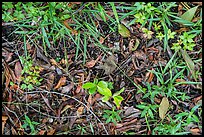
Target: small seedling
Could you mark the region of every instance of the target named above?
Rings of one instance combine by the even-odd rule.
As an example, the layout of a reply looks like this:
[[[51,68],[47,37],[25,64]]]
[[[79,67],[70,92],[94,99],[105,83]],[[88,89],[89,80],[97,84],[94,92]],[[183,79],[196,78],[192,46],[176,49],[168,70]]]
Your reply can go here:
[[[39,66],[33,66],[33,62],[30,57],[29,55],[27,58],[20,56],[20,59],[23,66],[23,69],[21,73],[22,75],[21,79],[23,82],[22,86],[21,84],[21,89],[24,89],[22,90],[26,89],[31,90],[35,88],[33,87],[34,85],[38,86],[40,85],[42,80],[44,79],[42,78],[40,78],[40,70]]]
[[[102,101],[105,102],[106,102],[111,98],[115,99],[114,100],[114,102],[119,109],[121,103],[123,99],[122,95],[121,97],[120,94],[121,93],[125,90],[124,89],[123,87],[120,91],[115,92],[117,93],[112,94],[111,89],[113,89],[112,83],[110,82],[101,81],[97,82],[99,81],[95,79],[93,83],[92,82],[88,82],[84,84],[83,84],[82,88],[87,89],[88,89],[89,93],[89,94],[93,94],[97,92],[97,91],[102,95],[103,95]]]
[[[184,32],[183,35],[179,36],[179,38],[181,39],[177,40],[177,43],[173,43],[172,49],[177,50],[181,49],[182,48],[181,46],[183,43],[183,49],[192,51],[193,49],[196,45],[196,43],[195,45],[193,38],[197,35],[191,34],[186,33],[188,32]]]
[[[115,111],[115,109],[113,106],[112,110],[104,110],[104,115],[102,116],[106,119],[106,123],[108,123],[112,122],[116,125],[117,122],[122,120],[121,119],[121,118],[119,114],[121,113],[121,110]]]
[[[24,129],[30,128],[31,132],[31,133],[29,134],[34,135],[39,131],[36,131],[35,126],[39,124],[40,124],[40,123],[33,121],[31,121],[29,117],[26,115],[25,116],[25,120],[23,120],[24,124],[22,126],[23,130]]]

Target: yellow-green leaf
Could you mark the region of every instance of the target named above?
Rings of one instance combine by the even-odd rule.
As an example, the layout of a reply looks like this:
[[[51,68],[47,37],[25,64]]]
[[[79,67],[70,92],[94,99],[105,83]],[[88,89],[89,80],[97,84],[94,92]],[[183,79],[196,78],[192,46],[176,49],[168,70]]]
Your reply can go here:
[[[115,105],[116,103],[117,108],[119,108],[122,101],[123,100],[124,100],[122,96],[115,96],[113,97],[114,101]]]
[[[83,84],[82,88],[86,89],[93,88],[96,86],[95,84],[91,82],[86,82],[88,83]]]
[[[99,93],[105,96],[112,96],[112,93],[110,89],[108,88],[102,88],[98,86],[97,85],[98,91]]]
[[[195,14],[198,7],[197,5],[196,7],[194,7],[185,12],[184,14],[180,16],[181,18],[185,20],[190,21],[194,18],[193,17]]]
[[[130,33],[131,34],[129,29],[124,25],[122,24],[118,24],[118,31],[121,36],[126,37],[130,37]]]
[[[159,116],[161,119],[165,119],[164,118],[168,110],[169,104],[169,102],[167,98],[165,97],[164,96],[160,104],[159,111]]]
[[[110,96],[104,96],[102,99],[103,102],[107,102],[110,98]]]
[[[187,64],[187,65],[191,72],[193,77],[195,80],[196,81],[195,71],[195,67],[194,63],[190,57],[187,53],[186,50],[184,50],[180,49],[181,52],[184,59]]]

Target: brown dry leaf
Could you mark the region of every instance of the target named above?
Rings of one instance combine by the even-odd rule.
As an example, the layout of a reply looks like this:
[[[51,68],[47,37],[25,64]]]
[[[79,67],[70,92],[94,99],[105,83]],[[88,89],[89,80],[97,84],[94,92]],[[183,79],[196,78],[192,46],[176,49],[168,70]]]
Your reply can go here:
[[[102,54],[98,56],[96,60],[92,60],[86,63],[85,66],[88,68],[92,68],[94,65],[95,67],[95,65],[101,57]]]
[[[51,110],[55,113],[56,113],[52,108],[50,105],[49,100],[46,98],[40,93],[42,97],[46,104],[50,109]]]
[[[62,110],[60,113],[61,114],[67,110],[67,109],[72,108],[74,107],[72,105],[68,105],[68,103]]]
[[[106,38],[100,37],[99,40],[100,43],[103,44],[105,39]]]
[[[44,130],[40,130],[38,133],[38,135],[44,135],[46,131]]]
[[[150,71],[149,77],[147,81],[148,82],[150,83],[153,79],[154,78],[154,74],[151,72]],[[152,69],[153,71],[153,68]]]
[[[118,61],[117,62],[117,58],[113,55],[110,56],[106,59],[104,64],[100,66],[100,68],[105,70],[105,74],[107,75],[111,74],[116,68],[116,65]]]
[[[132,106],[130,107],[124,107],[125,112],[124,115],[126,118],[136,118],[141,114],[140,110],[136,109]]]
[[[18,62],[20,61],[16,62],[15,67],[14,71],[15,69],[15,74],[18,81],[20,81],[20,80],[22,69],[20,62]]]
[[[47,82],[46,87],[49,92],[51,90],[53,86],[54,80],[55,77],[53,73],[51,73],[50,75],[49,73],[48,79],[46,79]]]
[[[47,133],[47,135],[53,135],[55,133],[55,129],[54,129],[51,127]]]
[[[71,30],[72,34],[74,35],[78,35],[78,32],[71,27],[70,27],[68,23],[70,21],[66,20],[62,23],[70,30]]]
[[[79,118],[82,113],[83,115],[84,106],[82,106],[78,108],[77,111],[77,115]]]
[[[196,4],[202,6],[202,2],[191,2],[192,4]]]
[[[93,104],[93,100],[92,95],[89,95],[88,100],[88,102],[91,106]]]
[[[202,95],[199,96],[193,99],[193,102],[196,103],[200,100],[202,100]]]
[[[57,66],[58,66],[58,64],[55,59],[50,59],[51,64]]]
[[[10,82],[11,79],[14,83],[16,82],[16,78],[13,71],[12,71],[7,63],[3,60],[4,68],[4,72],[6,80],[6,87],[7,89]]]
[[[2,135],[4,131],[4,127],[8,118],[8,116],[2,116]]]
[[[71,82],[72,83],[66,86],[62,87],[62,91],[60,92],[64,93],[62,94],[70,92],[70,90],[72,90],[74,86],[74,84],[75,83]]]
[[[62,76],[64,77],[61,77],[59,81],[58,80],[58,84],[54,87],[55,90],[66,84],[66,77]]]
[[[198,132],[200,132],[200,129],[198,128],[192,128],[191,130],[190,128],[190,133],[191,131],[192,135],[200,135],[202,134]]]
[[[165,97],[163,97],[161,103],[160,102],[159,113],[159,117],[163,120],[164,119],[167,112],[168,111],[169,103],[168,99]]]
[[[11,61],[12,59],[12,57],[13,53],[8,53],[8,55],[6,61],[7,62]]]
[[[82,88],[82,82],[79,82],[79,83],[76,90],[75,89],[74,94],[76,94],[80,93],[80,92]]]

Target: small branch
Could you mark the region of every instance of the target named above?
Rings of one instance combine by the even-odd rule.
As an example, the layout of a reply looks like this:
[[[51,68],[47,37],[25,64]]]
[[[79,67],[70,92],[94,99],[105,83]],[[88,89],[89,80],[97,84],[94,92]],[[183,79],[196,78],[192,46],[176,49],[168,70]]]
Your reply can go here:
[[[25,94],[28,93],[26,94],[40,93],[44,93],[55,94],[68,97],[72,99],[73,99],[81,104],[87,108],[87,110],[89,110],[94,117],[101,123],[107,135],[109,135],[104,125],[100,120],[94,113],[94,112],[90,110],[92,109],[90,109],[82,102],[75,98],[68,95],[56,92],[52,92],[44,90],[42,91],[35,91],[23,93]]]

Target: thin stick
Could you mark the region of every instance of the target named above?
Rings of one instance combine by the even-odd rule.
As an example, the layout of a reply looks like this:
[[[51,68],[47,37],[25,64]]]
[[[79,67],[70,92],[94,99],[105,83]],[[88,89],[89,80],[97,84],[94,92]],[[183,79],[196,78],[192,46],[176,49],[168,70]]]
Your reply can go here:
[[[35,91],[23,93],[26,94],[39,93],[44,93],[42,92],[47,93],[51,93],[59,95],[68,97],[73,99],[81,104],[87,108],[87,110],[88,110],[92,113],[90,114],[94,114],[93,115],[102,125],[107,135],[109,135],[104,125],[100,120],[93,112],[94,111],[90,111],[92,110],[90,109],[82,102],[75,98],[68,95],[56,92],[52,92],[44,90],[42,91]]]

